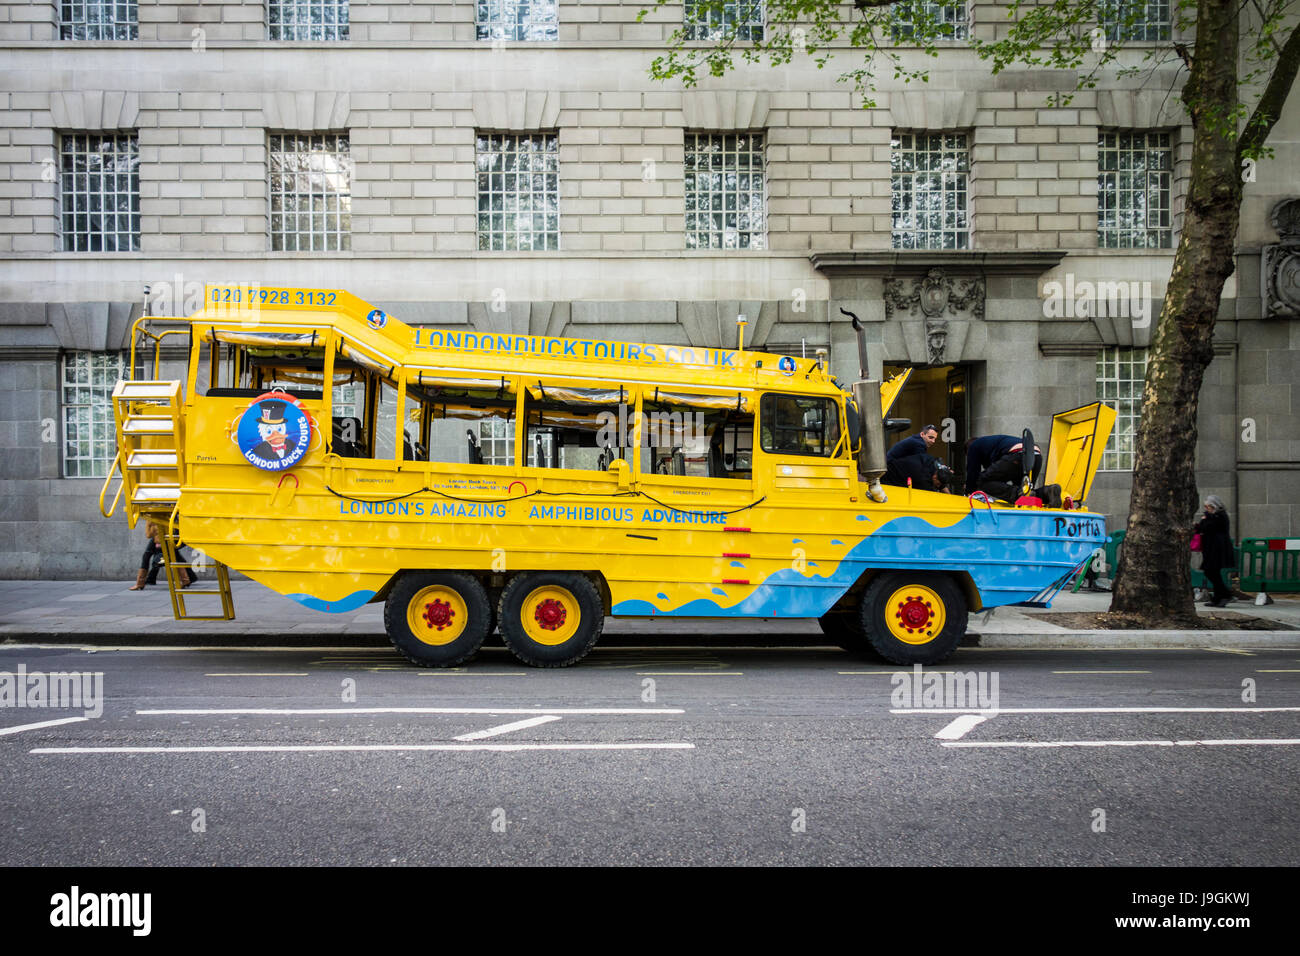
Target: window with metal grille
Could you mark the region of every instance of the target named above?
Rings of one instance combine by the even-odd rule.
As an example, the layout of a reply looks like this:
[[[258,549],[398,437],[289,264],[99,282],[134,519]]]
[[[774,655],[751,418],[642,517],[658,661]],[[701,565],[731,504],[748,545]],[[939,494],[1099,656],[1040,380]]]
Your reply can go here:
[[[66,40],[138,40],[138,9],[136,0],[63,0],[59,5],[60,38]]]
[[[764,39],[765,5],[761,0],[685,0],[683,21],[687,40],[705,40],[726,35],[734,29],[734,39],[744,41],[759,41]]]
[[[1100,470],[1129,470],[1133,469],[1137,425],[1140,418],[1148,352],[1146,348],[1107,347],[1100,351],[1097,362],[1097,398],[1117,410],[1117,418],[1100,463]]]
[[[267,19],[270,40],[301,41],[332,41],[349,39],[349,0],[268,0]]]
[[[482,40],[534,41],[557,41],[558,35],[557,0],[477,0],[477,39]]]
[[[286,133],[270,135],[268,155],[271,247],[273,251],[344,251],[350,249],[351,229],[350,207],[353,166],[348,135],[343,133]]]
[[[964,40],[969,38],[969,21],[966,0],[940,0],[934,3],[923,0],[902,0],[891,5],[890,16],[891,35],[894,42],[909,42],[916,36],[918,26],[923,28],[926,36],[933,35],[945,39]]]
[[[478,422],[478,434],[483,464],[508,466],[514,464],[514,453],[515,431],[513,422],[500,417],[489,417]]]
[[[1099,133],[1098,174],[1098,246],[1106,248],[1172,248],[1171,186],[1172,180],[1172,151],[1170,133],[1164,132],[1103,130]]]
[[[766,228],[765,138],[762,132],[716,133],[686,132],[685,137],[685,224],[687,249],[766,249]]]
[[[105,477],[116,454],[115,424],[112,403],[112,393],[118,380],[126,377],[128,360],[124,352],[104,352],[77,351],[64,354],[62,361],[61,392],[63,411],[63,473],[65,477]]]
[[[1110,42],[1126,42],[1149,43],[1169,41],[1171,33],[1171,0],[1103,0],[1099,6],[1099,24]]]
[[[932,133],[895,133],[891,141],[892,246],[903,249],[965,249],[970,247],[971,234],[969,202],[969,157],[967,134],[954,132]]]
[[[60,202],[62,245],[64,251],[115,252],[140,251],[140,201],[138,136],[134,133],[77,133],[62,136],[60,142]]]
[[[477,137],[478,250],[555,250],[559,248],[558,195],[558,135],[554,133],[519,134],[509,133],[480,133]]]

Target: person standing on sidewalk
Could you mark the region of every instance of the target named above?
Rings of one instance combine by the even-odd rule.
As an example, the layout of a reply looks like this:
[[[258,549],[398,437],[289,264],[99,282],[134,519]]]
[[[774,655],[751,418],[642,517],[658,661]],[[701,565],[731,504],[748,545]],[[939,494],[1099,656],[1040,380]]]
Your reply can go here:
[[[135,584],[127,590],[140,591],[147,586],[156,584],[158,573],[162,565],[163,555],[161,544],[161,535],[165,533],[163,527],[157,522],[150,520],[145,523],[148,543],[142,557]],[[198,579],[190,567],[186,566],[182,569],[185,579],[181,586],[188,587]],[[177,552],[183,545],[178,545]]]
[[[1212,598],[1204,603],[1212,607],[1223,607],[1234,598],[1223,578],[1224,571],[1234,566],[1233,549],[1229,520],[1223,501],[1219,496],[1210,494],[1205,499],[1203,517],[1194,527],[1194,531],[1201,535],[1202,569],[1213,588]]]

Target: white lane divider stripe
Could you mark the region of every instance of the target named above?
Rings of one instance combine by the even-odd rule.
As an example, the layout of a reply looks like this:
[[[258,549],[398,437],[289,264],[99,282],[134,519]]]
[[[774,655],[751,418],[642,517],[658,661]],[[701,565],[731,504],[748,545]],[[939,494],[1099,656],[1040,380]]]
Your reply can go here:
[[[56,726],[85,721],[91,718],[83,717],[69,717],[4,728],[0,728],[0,736],[19,733],[24,731]]]
[[[267,745],[144,747],[102,747],[34,748],[30,754],[136,754],[213,753],[359,752],[372,751],[394,752],[413,751],[490,751],[507,752],[534,751],[673,750],[695,749],[695,745],[687,742],[643,742],[639,743],[500,743],[353,745]]]
[[[989,716],[974,714],[964,714],[957,717],[934,736],[938,739],[945,740],[958,740],[975,727],[987,720]]]
[[[469,707],[384,707],[358,708],[289,708],[159,709],[137,710],[136,715],[272,715],[276,716],[293,715],[414,714],[431,714],[538,715],[538,708],[501,707],[497,708]],[[544,713],[571,715],[639,715],[682,714],[685,710],[678,708],[549,708]]]
[[[1281,713],[1300,712],[1300,707],[1181,707],[1139,706],[1135,707],[1020,708],[997,708],[996,715],[1021,714],[1117,714],[1140,713]],[[936,715],[959,714],[990,714],[989,709],[973,708],[927,708],[891,709],[891,714],[932,714]]]
[[[971,748],[1025,748],[1030,749],[1043,748],[1130,747],[1156,746],[1163,747],[1198,746],[1300,746],[1300,738],[1290,739],[1231,739],[1209,740],[1139,740],[1133,741],[1111,740],[1072,741],[945,741],[941,746]]]
[[[465,742],[483,739],[533,727],[562,719],[559,715],[543,715],[498,726],[480,731],[472,732],[456,736],[455,740]]]

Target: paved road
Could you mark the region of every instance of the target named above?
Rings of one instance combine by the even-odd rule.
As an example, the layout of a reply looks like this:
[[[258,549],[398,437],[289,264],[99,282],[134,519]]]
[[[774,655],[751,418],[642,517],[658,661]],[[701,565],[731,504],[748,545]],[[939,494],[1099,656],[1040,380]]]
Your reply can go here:
[[[996,677],[998,716],[947,714],[900,698],[892,669],[828,649],[599,648],[579,667],[554,672],[522,668],[503,650],[488,650],[462,671],[422,671],[379,649],[122,651],[0,646],[0,671],[103,673],[103,716],[6,733],[17,727],[80,716],[85,710],[0,709],[0,865],[658,863],[1295,865],[1300,862],[1300,641],[1296,648],[1227,653],[1183,650],[1085,652],[964,649],[936,672],[983,675],[988,694]],[[1243,702],[1243,681],[1254,681],[1255,701]],[[1083,707],[1115,708],[1105,713],[1061,712]]]

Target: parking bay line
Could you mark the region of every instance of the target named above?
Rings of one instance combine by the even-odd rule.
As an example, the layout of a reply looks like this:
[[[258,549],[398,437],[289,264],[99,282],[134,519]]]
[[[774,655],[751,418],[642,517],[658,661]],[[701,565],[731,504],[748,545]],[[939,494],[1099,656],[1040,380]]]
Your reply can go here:
[[[469,742],[521,730],[562,719],[559,715],[543,715],[522,720],[479,731],[471,732],[456,736],[455,740],[463,742]]]
[[[1113,741],[1104,740],[1080,741],[944,741],[941,746],[957,748],[1017,748],[1028,749],[1126,747],[1159,746],[1164,747],[1193,746],[1300,746],[1300,738],[1285,739],[1233,739],[1211,740],[1159,740]]]
[[[94,754],[242,753],[304,753],[327,752],[445,752],[468,751],[518,752],[527,751],[609,751],[632,750],[684,750],[695,749],[695,745],[687,742],[640,742],[636,743],[497,743],[337,745],[250,745],[151,747],[101,747],[34,748],[28,753],[42,755]]]
[[[363,708],[239,708],[155,709],[137,710],[135,714],[153,716],[164,715],[207,716],[232,715],[265,715],[274,716],[297,715],[419,714],[537,715],[542,714],[577,715],[644,715],[683,714],[685,709],[677,708],[548,708],[544,710],[536,708],[502,707],[498,708],[480,707],[367,707]]]
[[[90,720],[90,718],[82,716],[57,719],[10,727],[0,728],[0,736],[9,735],[31,730],[57,726]]]

